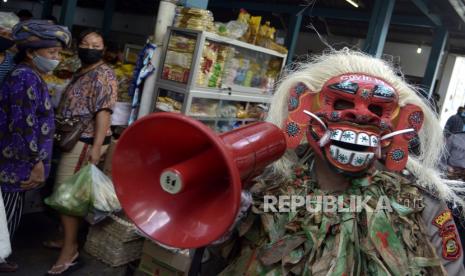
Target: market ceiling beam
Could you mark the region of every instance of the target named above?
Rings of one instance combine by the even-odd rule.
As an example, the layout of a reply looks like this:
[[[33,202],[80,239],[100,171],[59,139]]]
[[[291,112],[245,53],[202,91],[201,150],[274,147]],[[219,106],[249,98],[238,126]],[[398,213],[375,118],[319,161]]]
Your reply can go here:
[[[66,26],[71,30],[74,22],[74,18],[75,12],[77,5],[77,0],[63,0],[61,8],[59,23],[62,25]]]
[[[395,0],[376,0],[373,9],[370,21],[366,41],[365,39],[364,51],[369,54],[376,57],[380,58],[382,55],[388,31],[392,14],[394,8]]]
[[[429,0],[411,0],[417,7],[421,12],[425,14],[436,26],[440,26],[442,25],[442,21],[439,15],[436,14],[432,12],[431,11],[428,5]]]
[[[228,8],[234,8],[238,9],[243,8],[247,10],[263,11],[268,12],[274,12],[283,14],[297,14],[306,6],[298,6],[274,4],[268,4],[249,2],[240,2],[224,0],[209,0],[209,7]],[[304,16],[319,17],[343,20],[353,21],[368,22],[370,19],[370,13],[349,10],[337,9],[313,8],[309,7],[303,14]],[[398,25],[427,28],[433,27],[437,26],[424,16],[412,16],[392,15],[391,24]]]
[[[102,24],[102,28],[104,37],[108,37],[111,31],[112,23],[116,4],[116,0],[105,0],[104,13]]]
[[[449,2],[451,5],[455,10],[461,19],[465,22],[465,3],[461,0],[449,0]]]
[[[437,74],[441,61],[446,44],[448,39],[449,33],[446,27],[442,26],[436,27],[436,29],[430,54],[424,76],[422,82],[424,88],[428,99],[432,96],[434,89],[434,85],[436,80]]]

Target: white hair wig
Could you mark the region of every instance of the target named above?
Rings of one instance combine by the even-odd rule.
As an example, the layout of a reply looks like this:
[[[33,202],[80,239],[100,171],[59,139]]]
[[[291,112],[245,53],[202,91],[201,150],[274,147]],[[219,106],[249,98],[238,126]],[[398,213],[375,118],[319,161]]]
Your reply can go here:
[[[436,114],[419,94],[417,89],[406,83],[402,75],[398,75],[388,63],[380,59],[369,56],[360,52],[353,51],[346,48],[338,51],[334,50],[320,56],[313,57],[310,61],[298,64],[296,69],[288,72],[280,81],[272,101],[267,121],[283,128],[288,115],[288,101],[290,90],[299,83],[305,84],[309,90],[319,94],[325,82],[336,76],[349,73],[357,73],[366,74],[383,80],[391,85],[399,93],[399,105],[414,104],[422,109],[424,116],[423,126],[418,134],[420,142],[420,153],[418,157],[408,156],[407,168],[418,180],[418,184],[437,195],[444,200],[453,201],[462,206],[464,202],[456,193],[464,190],[462,182],[450,181],[442,178],[438,165],[444,149],[444,140],[442,131]],[[288,150],[282,158],[273,164],[273,172],[284,177],[289,177],[290,168],[297,159],[294,151]]]

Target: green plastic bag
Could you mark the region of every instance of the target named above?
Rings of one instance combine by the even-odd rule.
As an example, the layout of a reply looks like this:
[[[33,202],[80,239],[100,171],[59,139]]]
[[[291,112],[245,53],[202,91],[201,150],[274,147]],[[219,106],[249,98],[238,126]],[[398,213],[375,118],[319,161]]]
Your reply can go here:
[[[95,210],[109,213],[121,210],[112,182],[109,178],[94,165],[91,164],[84,167],[79,171],[63,183],[56,187],[52,195],[45,199],[45,203],[62,214],[74,216],[84,217]]]

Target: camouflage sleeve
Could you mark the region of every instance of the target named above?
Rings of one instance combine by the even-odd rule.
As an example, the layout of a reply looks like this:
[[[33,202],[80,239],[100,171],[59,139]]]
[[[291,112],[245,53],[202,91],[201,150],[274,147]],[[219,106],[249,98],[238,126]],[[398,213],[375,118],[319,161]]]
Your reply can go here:
[[[441,258],[441,261],[448,275],[465,275],[465,267],[464,269],[462,246],[455,222],[452,213],[444,202],[435,199],[428,195],[424,195],[424,204],[425,208],[422,213],[423,220],[426,225],[427,233],[433,246],[436,250],[437,255]]]

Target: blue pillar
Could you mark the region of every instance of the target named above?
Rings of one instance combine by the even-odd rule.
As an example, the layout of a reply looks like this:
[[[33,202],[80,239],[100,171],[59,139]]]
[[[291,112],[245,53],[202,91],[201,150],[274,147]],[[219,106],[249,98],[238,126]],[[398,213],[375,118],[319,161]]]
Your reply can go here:
[[[115,8],[116,2],[115,0],[105,0],[104,13],[102,25],[102,28],[104,37],[106,37],[110,34],[112,25],[112,21]]]
[[[208,4],[208,0],[181,0],[180,3],[184,6],[190,8],[196,8],[203,9],[207,9]]]
[[[393,11],[395,0],[376,0],[371,16],[369,23],[369,28],[366,41],[365,42],[364,51],[369,54],[379,58],[382,54],[386,39],[391,18]]]
[[[77,5],[77,0],[64,0],[62,1],[61,12],[59,22],[62,25],[67,26],[71,31],[74,21],[75,10]]]
[[[426,93],[427,91],[428,99],[432,96],[439,66],[441,62],[442,55],[449,35],[448,30],[443,26],[441,26],[436,28],[432,47],[423,79],[422,84],[424,87]]]
[[[285,42],[286,46],[288,49],[288,54],[286,64],[287,64],[291,63],[295,52],[295,49],[300,31],[301,27],[302,19],[302,13],[298,13],[296,14],[291,14],[290,17],[287,33]]]
[[[43,19],[48,17],[52,15],[53,11],[53,5],[52,0],[44,0],[42,6],[42,13],[41,18]]]

